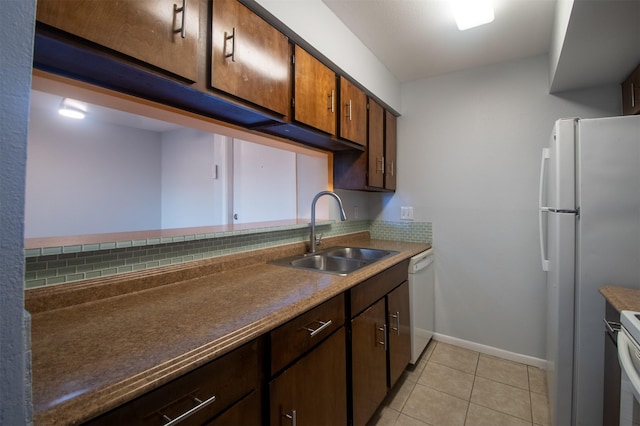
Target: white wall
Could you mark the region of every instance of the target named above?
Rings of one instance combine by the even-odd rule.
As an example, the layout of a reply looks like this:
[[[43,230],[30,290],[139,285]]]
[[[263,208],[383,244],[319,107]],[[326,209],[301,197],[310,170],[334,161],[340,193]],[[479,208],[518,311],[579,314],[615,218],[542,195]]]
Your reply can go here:
[[[297,214],[296,173],[296,153],[234,138],[233,145],[233,201],[234,223],[246,223],[295,219]]]
[[[297,218],[311,218],[311,204],[313,199],[317,193],[328,189],[328,174],[327,155],[322,155],[318,156],[314,155],[308,155],[297,153],[296,158],[297,198]],[[328,201],[328,197],[323,197],[317,201],[316,208],[316,218],[329,218]]]
[[[555,10],[555,16],[550,49],[549,54],[549,69],[550,81],[552,82],[555,77],[564,44],[568,26],[574,2],[574,0],[557,0]]]
[[[400,83],[389,71],[321,0],[257,0],[257,2],[287,26],[349,75],[394,109],[399,111],[401,106],[400,97]]]
[[[415,221],[432,221],[436,264],[437,286],[436,332],[517,353],[541,358],[545,358],[546,279],[540,268],[537,221],[537,196],[541,150],[547,143],[553,123],[557,118],[570,116],[589,117],[615,115],[619,113],[619,87],[614,86],[554,95],[548,95],[548,61],[546,55],[445,75],[402,85],[402,115],[398,122],[398,192],[383,199],[383,209],[377,219],[398,221],[401,205],[414,206]]]
[[[74,120],[60,116],[54,111],[32,108],[29,131],[25,217],[25,237],[38,237],[85,234],[150,229],[160,229],[160,137],[159,133],[114,125],[93,120],[89,116],[84,120]]]

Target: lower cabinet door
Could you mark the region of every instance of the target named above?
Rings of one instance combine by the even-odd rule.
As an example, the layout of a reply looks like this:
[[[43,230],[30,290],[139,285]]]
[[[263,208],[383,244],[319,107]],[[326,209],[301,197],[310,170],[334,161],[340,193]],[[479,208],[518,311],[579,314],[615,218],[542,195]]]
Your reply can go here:
[[[345,330],[343,326],[326,340],[270,382],[270,425],[347,425],[346,366],[346,351]]]
[[[240,426],[258,426],[262,425],[260,393],[255,390],[235,404],[213,420],[204,424],[208,426],[225,426],[229,425]]]
[[[389,364],[389,387],[393,387],[404,371],[410,361],[411,353],[410,318],[410,303],[408,282],[406,281],[387,295],[388,302]]]
[[[352,370],[353,392],[353,424],[357,426],[366,424],[385,397],[387,392],[386,350],[387,342],[385,319],[385,299],[383,298],[352,320]]]

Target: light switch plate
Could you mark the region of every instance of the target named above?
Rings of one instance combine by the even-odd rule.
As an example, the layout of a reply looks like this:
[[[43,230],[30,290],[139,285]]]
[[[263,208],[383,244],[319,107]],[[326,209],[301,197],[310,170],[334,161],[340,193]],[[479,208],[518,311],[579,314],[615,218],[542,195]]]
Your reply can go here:
[[[401,215],[400,219],[403,220],[414,220],[413,207],[409,206],[402,206],[401,209]]]

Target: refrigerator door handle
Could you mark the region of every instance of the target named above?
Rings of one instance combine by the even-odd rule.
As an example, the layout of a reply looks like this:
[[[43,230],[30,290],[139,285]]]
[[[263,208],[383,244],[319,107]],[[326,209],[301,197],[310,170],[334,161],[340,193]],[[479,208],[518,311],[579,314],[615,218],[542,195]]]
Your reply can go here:
[[[543,271],[549,271],[549,260],[546,252],[545,235],[546,231],[543,227],[543,213],[549,213],[549,206],[543,206],[543,202],[544,186],[547,167],[550,154],[549,152],[549,148],[543,148],[541,161],[540,172],[539,195],[539,227],[540,249],[542,267]]]

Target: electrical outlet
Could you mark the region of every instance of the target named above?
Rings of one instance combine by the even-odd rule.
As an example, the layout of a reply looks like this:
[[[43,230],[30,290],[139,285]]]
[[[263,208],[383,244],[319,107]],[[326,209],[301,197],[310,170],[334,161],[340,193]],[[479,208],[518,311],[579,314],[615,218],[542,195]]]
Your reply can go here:
[[[400,219],[403,220],[414,220],[413,207],[409,206],[402,206],[401,209],[401,214]]]

